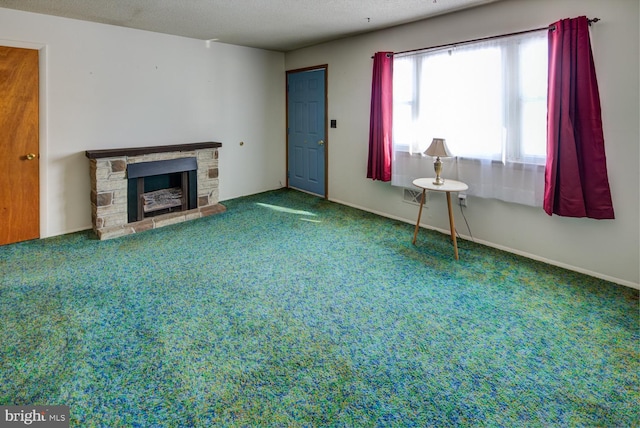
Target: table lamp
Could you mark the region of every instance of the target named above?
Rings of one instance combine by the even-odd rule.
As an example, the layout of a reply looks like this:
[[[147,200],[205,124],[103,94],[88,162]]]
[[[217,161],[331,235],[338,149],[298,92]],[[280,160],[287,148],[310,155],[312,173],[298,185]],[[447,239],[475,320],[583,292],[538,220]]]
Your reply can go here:
[[[429,156],[436,157],[436,159],[434,162],[434,168],[436,175],[435,179],[432,184],[439,185],[444,184],[444,179],[440,176],[442,169],[442,163],[440,159],[442,157],[452,157],[451,153],[447,147],[445,139],[439,138],[434,138],[431,144],[424,153]]]

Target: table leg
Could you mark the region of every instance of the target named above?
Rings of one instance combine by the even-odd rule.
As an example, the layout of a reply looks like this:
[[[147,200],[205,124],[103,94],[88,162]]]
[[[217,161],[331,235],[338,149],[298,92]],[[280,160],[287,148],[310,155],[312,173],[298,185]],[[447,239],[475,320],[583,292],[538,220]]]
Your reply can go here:
[[[455,227],[454,223],[454,219],[452,209],[451,197],[450,192],[446,192],[447,203],[448,207],[449,218],[451,237],[452,241],[453,239],[455,257],[457,261],[459,259],[458,252]]]
[[[425,194],[426,190],[424,189],[423,188],[422,193],[421,200],[419,210],[419,212],[415,228],[412,244],[414,244],[415,245],[419,228],[420,221],[423,207],[425,199]]]

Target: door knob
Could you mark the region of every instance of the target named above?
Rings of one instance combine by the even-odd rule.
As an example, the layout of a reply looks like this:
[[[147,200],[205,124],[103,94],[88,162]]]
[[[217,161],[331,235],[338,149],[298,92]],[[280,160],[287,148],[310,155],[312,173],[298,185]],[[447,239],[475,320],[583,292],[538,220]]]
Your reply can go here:
[[[37,155],[33,153],[30,153],[26,155],[26,159],[28,160],[32,160],[36,158],[37,156]]]
[[[324,145],[324,140],[319,140],[318,143],[320,145]]]

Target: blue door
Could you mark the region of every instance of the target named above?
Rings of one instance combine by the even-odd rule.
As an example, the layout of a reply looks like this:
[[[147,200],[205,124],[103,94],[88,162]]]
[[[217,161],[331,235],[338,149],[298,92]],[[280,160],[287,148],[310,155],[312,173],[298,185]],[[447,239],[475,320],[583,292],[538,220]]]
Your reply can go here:
[[[288,110],[287,114],[288,128],[288,182],[290,187],[322,196],[325,196],[325,169],[326,155],[325,132],[326,128],[325,109],[325,69],[316,69],[308,71],[292,72],[287,74],[288,102]]]

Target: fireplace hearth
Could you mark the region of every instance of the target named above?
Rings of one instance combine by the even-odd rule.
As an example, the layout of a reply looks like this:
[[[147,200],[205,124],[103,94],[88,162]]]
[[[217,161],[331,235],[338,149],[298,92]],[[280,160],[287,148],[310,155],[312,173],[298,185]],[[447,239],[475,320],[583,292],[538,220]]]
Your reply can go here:
[[[86,151],[86,155],[90,161],[92,218],[93,229],[100,239],[109,239],[198,218],[225,211],[225,207],[219,204],[218,153],[221,143],[211,142],[178,145]]]

